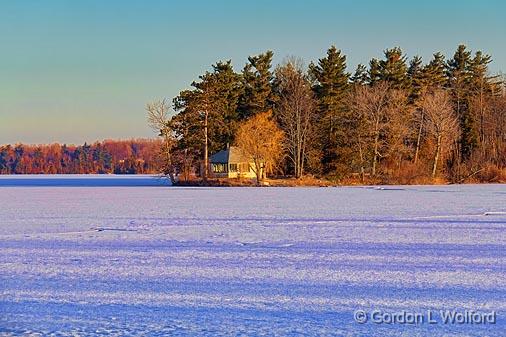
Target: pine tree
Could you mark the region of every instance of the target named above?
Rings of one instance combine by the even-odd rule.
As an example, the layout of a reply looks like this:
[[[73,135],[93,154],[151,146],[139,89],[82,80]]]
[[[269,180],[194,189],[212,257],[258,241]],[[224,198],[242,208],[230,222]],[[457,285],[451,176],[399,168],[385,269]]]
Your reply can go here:
[[[468,85],[470,78],[469,70],[470,58],[471,53],[467,50],[465,45],[459,45],[452,59],[447,62],[447,70],[449,83],[448,84],[452,94],[456,112],[459,118],[461,130],[460,147],[461,159],[468,159],[478,143],[478,131],[476,121],[469,108],[469,89]]]
[[[174,109],[179,112],[169,120],[169,128],[174,131],[174,135],[177,140],[173,155],[174,159],[174,165],[182,175],[183,181],[188,181],[190,177],[191,172],[197,161],[203,157],[202,134],[202,123],[200,115],[193,105],[188,103],[193,101],[192,97],[195,93],[189,90],[181,91],[179,96],[173,99],[173,103]]]
[[[422,62],[422,58],[419,56],[415,56],[410,62],[409,67],[407,73],[409,79],[410,99],[411,102],[415,101],[419,96],[421,92],[424,85],[424,75]]]
[[[409,101],[416,106],[420,97],[427,91],[426,74],[426,67],[423,66],[421,57],[415,56],[410,62],[408,70],[408,74],[410,85]],[[418,108],[414,110],[416,117],[412,119],[412,130],[410,142],[414,145],[414,155],[413,162],[417,164],[419,156],[422,139],[422,134],[425,123],[425,116],[423,110]]]
[[[409,81],[407,71],[406,58],[399,47],[396,47],[391,49],[387,49],[384,53],[385,59],[379,61],[379,76],[380,80],[385,81],[389,84],[391,88],[398,89],[406,89],[409,85]]]
[[[248,56],[248,62],[242,72],[242,78],[243,92],[239,99],[238,105],[239,119],[246,119],[260,112],[264,112],[272,109],[275,99],[272,88],[273,74],[271,70],[273,53],[271,50],[256,56]]]
[[[341,53],[334,45],[328,49],[326,58],[320,58],[317,65],[311,63],[309,67],[309,74],[315,81],[313,89],[318,100],[318,104],[320,119],[321,138],[320,142],[323,154],[322,162],[325,174],[334,171],[339,165],[346,166],[347,152],[351,152],[348,141],[349,121],[350,119],[344,108],[344,101],[349,85],[350,74],[346,72],[346,56]]]
[[[433,56],[432,60],[423,68],[423,86],[427,89],[441,89],[447,84],[448,80],[446,70],[445,57],[440,52],[436,52]]]
[[[210,117],[213,124],[210,128],[211,150],[216,151],[220,150],[233,142],[237,126],[238,115],[237,110],[239,98],[241,94],[241,90],[240,76],[232,69],[231,61],[219,62],[213,66],[213,72],[209,81],[212,88],[209,90],[211,94],[210,100],[211,104]]]
[[[375,58],[373,58],[369,63],[368,77],[368,81],[370,85],[373,85],[378,82],[382,80],[380,61]]]
[[[179,96],[174,99],[174,106],[175,110],[183,114],[185,120],[194,124],[193,131],[188,133],[183,130],[176,130],[175,133],[186,134],[194,139],[189,139],[182,141],[189,145],[198,147],[198,143],[202,148],[204,143],[202,135],[198,130],[203,130],[205,113],[208,113],[208,127],[209,149],[210,153],[217,152],[233,142],[238,119],[237,109],[239,98],[242,92],[242,87],[239,74],[235,73],[233,69],[230,61],[215,63],[211,72],[207,72],[199,77],[200,81],[192,83],[193,89],[181,92]],[[192,152],[200,152],[197,148],[192,148]]]
[[[364,65],[360,64],[359,64],[356,69],[354,73],[351,77],[350,80],[352,84],[361,85],[365,85],[368,81],[368,76],[367,69]]]
[[[198,102],[199,101],[198,92],[195,90],[183,90],[178,96],[173,99],[173,104],[174,110],[178,112],[170,121],[170,127],[174,130],[175,136],[178,140],[178,148],[185,151],[187,155],[193,158],[197,157],[201,157],[203,148],[202,145],[202,130],[203,126],[201,113]]]

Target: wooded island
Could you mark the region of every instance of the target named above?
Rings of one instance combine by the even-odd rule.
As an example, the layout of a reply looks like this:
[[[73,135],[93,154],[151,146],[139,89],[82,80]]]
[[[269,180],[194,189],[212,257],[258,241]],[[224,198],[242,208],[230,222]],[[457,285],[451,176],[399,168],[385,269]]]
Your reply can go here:
[[[162,138],[163,172],[181,183],[218,177],[208,156],[235,145],[247,159],[258,183],[267,177],[302,179],[307,176],[339,183],[399,183],[403,184],[444,182],[461,183],[470,181],[497,182],[506,181],[506,97],[503,77],[490,74],[488,67],[492,57],[479,51],[473,53],[461,44],[450,59],[437,52],[426,64],[418,55],[409,60],[398,47],[385,50],[383,58],[370,60],[368,67],[360,64],[353,73],[348,73],[345,54],[332,45],[324,57],[306,67],[300,59],[291,57],[273,69],[271,51],[250,57],[240,73],[235,72],[230,61],[218,62],[191,84],[191,89],[182,91],[172,102],[162,100],[146,105],[150,124]],[[234,163],[225,170],[237,169]]]

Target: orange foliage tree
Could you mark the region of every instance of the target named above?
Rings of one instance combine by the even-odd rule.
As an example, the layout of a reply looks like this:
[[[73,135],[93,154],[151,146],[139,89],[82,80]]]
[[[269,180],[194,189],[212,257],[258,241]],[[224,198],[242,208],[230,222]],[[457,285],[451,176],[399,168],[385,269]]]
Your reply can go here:
[[[243,154],[250,158],[253,162],[252,169],[255,173],[258,184],[264,178],[267,172],[271,173],[274,167],[282,155],[282,142],[284,135],[277,125],[272,116],[272,111],[268,111],[263,113],[259,113],[242,123],[239,128],[236,135],[236,145],[242,150]]]

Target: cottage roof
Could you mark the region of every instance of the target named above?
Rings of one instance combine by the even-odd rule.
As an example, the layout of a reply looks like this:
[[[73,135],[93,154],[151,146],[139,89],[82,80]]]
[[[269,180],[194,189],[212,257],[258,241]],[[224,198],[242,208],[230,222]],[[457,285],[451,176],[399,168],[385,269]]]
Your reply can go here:
[[[249,161],[246,155],[244,155],[240,148],[232,146],[224,150],[222,150],[211,156],[210,161],[212,163],[240,163],[247,162]]]

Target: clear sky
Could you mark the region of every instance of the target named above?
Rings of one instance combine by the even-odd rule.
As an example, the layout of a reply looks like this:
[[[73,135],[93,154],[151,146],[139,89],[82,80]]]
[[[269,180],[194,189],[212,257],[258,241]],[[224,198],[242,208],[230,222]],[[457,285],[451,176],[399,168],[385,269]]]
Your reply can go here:
[[[506,71],[506,0],[461,0],[375,1],[357,0],[267,1],[211,0],[207,1],[103,0],[0,0],[0,143],[42,143],[55,142],[80,143],[111,138],[150,137],[154,135],[146,126],[144,108],[145,102],[164,97],[171,99],[218,60],[232,59],[237,71],[243,67],[248,55],[257,54],[269,49],[275,52],[275,64],[288,55],[300,56],[307,62],[321,58],[332,43],[348,56],[350,71],[359,63],[367,63],[371,57],[382,57],[382,50],[399,45],[410,57],[418,53],[426,60],[437,50],[450,57],[457,45],[464,42],[473,50],[482,50],[495,58],[490,68],[493,72]]]

